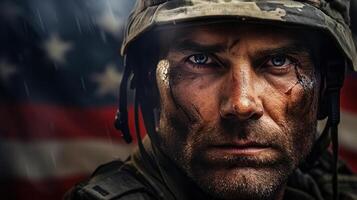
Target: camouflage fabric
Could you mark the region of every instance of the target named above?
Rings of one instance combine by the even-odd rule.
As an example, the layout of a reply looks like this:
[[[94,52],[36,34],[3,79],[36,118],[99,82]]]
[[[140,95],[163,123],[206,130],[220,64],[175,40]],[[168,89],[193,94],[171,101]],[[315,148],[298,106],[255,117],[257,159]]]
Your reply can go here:
[[[139,0],[130,17],[122,47],[122,54],[125,55],[128,47],[133,41],[148,31],[158,26],[174,24],[196,20],[203,20],[207,21],[217,19],[234,19],[240,21],[276,22],[281,24],[296,25],[319,29],[324,32],[328,33],[333,38],[353,67],[357,71],[357,54],[351,31],[349,27],[350,22],[349,15],[350,0],[301,0],[297,1],[289,0],[274,0],[270,1],[262,0]]]

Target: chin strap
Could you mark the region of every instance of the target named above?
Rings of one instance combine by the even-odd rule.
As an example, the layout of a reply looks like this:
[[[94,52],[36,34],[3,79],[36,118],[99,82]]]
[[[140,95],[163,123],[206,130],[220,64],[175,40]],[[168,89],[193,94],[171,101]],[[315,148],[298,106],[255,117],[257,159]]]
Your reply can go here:
[[[339,147],[338,140],[338,126],[340,119],[340,109],[339,105],[340,89],[335,88],[337,89],[330,89],[329,93],[330,109],[329,119],[330,123],[330,133],[332,142],[333,162],[333,166],[332,164],[333,170],[332,186],[333,192],[333,200],[337,200],[339,199],[338,182],[338,153],[339,155],[338,148]]]
[[[129,144],[132,142],[132,137],[129,129],[128,118],[128,92],[128,83],[130,83],[130,89],[134,90],[134,118],[136,118],[138,114],[138,108],[141,107],[141,112],[143,116],[145,127],[151,140],[155,141],[156,143],[157,139],[155,128],[156,120],[155,122],[154,111],[150,108],[154,107],[149,99],[149,97],[152,91],[148,91],[145,88],[147,83],[142,83],[147,80],[147,77],[143,77],[140,73],[138,68],[134,68],[129,61],[136,61],[132,58],[128,58],[126,55],[124,58],[124,73],[121,81],[120,88],[120,92],[119,109],[116,114],[115,118],[114,125],[117,130],[121,131],[123,139]],[[136,132],[140,131],[135,121]],[[140,147],[141,137],[138,137],[139,147]],[[137,86],[142,87],[142,88],[135,87]],[[139,100],[146,99],[143,101]]]
[[[143,130],[141,130],[140,125],[140,118],[139,120],[140,113],[142,113],[146,129],[150,137],[150,139],[155,140],[156,138],[156,133],[153,128],[153,124],[151,114],[148,108],[152,105],[148,105],[147,94],[145,93],[145,89],[141,87],[144,84],[145,80],[142,74],[140,74],[138,68],[133,68],[127,61],[133,59],[127,59],[127,57],[124,57],[124,72],[120,87],[120,94],[119,109],[116,115],[114,125],[117,130],[121,131],[123,139],[129,144],[132,143],[132,136],[129,128],[128,103],[128,90],[130,89],[133,91],[134,109],[133,115],[134,117],[134,133],[137,139],[138,145],[139,150],[142,156],[142,159],[150,169],[149,170],[153,171],[150,164],[151,160],[149,155],[146,150],[142,140],[141,134]],[[130,82],[130,88],[127,87]]]
[[[338,177],[338,158],[339,154],[338,150],[339,146],[338,141],[338,126],[340,122],[340,91],[343,84],[346,64],[345,62],[343,66],[340,62],[332,62],[328,64],[327,77],[327,95],[329,103],[329,110],[328,114],[330,129],[330,134],[332,142],[333,162],[333,176],[332,178],[333,200],[339,200]]]
[[[126,58],[127,58],[125,55],[124,60],[124,73],[121,81],[120,88],[120,94],[119,109],[115,117],[114,125],[116,129],[121,131],[123,139],[128,143],[128,144],[132,142],[132,136],[131,138],[128,122],[127,93],[128,88],[127,88],[130,77],[132,73],[132,71],[131,67],[127,65]]]

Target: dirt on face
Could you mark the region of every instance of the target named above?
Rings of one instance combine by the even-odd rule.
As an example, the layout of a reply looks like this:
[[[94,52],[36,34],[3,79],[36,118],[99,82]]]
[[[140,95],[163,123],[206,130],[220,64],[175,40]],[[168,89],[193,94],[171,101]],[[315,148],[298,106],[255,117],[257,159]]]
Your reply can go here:
[[[278,199],[283,193],[285,183],[289,175],[307,155],[311,149],[316,133],[318,94],[320,82],[318,73],[314,65],[311,46],[296,31],[249,25],[239,26],[232,24],[191,27],[177,34],[171,41],[165,57],[159,62],[156,73],[161,105],[159,132],[160,141],[159,148],[186,174],[204,191],[214,198],[229,199]]]

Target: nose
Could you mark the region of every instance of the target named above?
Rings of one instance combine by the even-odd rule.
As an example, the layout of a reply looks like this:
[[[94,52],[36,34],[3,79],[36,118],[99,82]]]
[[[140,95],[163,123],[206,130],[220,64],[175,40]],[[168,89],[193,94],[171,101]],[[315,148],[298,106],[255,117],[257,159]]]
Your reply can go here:
[[[245,121],[251,119],[259,119],[263,114],[263,106],[260,98],[258,92],[256,85],[259,84],[258,78],[255,74],[254,70],[247,64],[241,64],[240,66],[232,70],[226,82],[223,91],[223,96],[222,100],[220,113],[222,118],[233,120]]]

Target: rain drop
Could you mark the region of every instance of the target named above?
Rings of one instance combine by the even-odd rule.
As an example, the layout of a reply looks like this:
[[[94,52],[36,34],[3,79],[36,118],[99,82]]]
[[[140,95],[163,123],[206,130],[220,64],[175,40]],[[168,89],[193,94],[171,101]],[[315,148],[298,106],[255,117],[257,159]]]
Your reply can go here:
[[[78,29],[79,33],[82,34],[82,28],[80,23],[78,17],[75,17],[76,24]]]
[[[85,83],[84,78],[82,75],[80,79],[81,81],[81,85],[83,90],[86,91],[86,87]]]
[[[57,168],[56,155],[55,157],[54,153],[52,148],[50,151],[51,162],[52,161],[54,168]]]
[[[39,21],[40,25],[44,32],[45,32],[45,27],[43,22],[42,17],[39,10],[37,8],[36,12],[37,10],[37,14]]]
[[[30,97],[30,94],[28,85],[26,81],[23,82],[25,90],[27,96]]]

